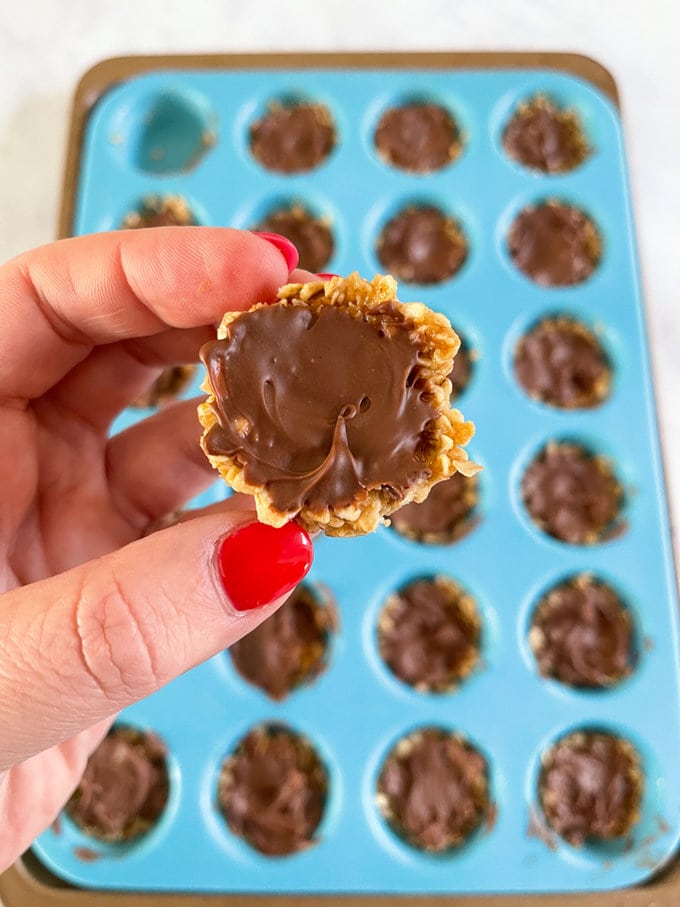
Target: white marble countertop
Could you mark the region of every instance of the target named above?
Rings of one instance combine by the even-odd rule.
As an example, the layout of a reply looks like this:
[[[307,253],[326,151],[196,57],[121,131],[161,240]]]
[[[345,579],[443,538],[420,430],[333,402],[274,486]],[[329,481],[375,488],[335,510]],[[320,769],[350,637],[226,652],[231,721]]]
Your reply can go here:
[[[677,48],[675,0],[656,0],[644,5],[635,0],[513,0],[420,0],[416,3],[385,0],[83,0],[0,0],[0,261],[54,236],[70,98],[80,75],[95,62],[109,56],[133,53],[281,50],[571,50],[595,57],[613,72],[621,92],[633,186],[635,210],[666,457],[676,524],[680,524],[680,176],[678,161],[680,146],[680,55]]]

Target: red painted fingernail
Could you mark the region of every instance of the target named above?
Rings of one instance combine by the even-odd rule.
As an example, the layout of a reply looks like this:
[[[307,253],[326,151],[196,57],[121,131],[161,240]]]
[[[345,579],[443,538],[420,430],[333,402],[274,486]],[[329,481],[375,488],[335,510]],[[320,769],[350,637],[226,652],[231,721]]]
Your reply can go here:
[[[295,245],[286,238],[278,234],[265,232],[255,232],[255,235],[265,240],[277,248],[283,256],[286,262],[289,271],[292,271],[297,266],[299,259],[299,255]]]
[[[237,529],[221,541],[217,553],[219,575],[225,591],[233,608],[240,612],[252,610],[267,605],[290,592],[308,573],[313,559],[312,541],[308,533],[292,521],[279,528],[259,523],[252,523]]]
[[[316,276],[320,279],[325,280],[329,280],[335,277],[337,277],[340,275],[329,273],[318,273]]]

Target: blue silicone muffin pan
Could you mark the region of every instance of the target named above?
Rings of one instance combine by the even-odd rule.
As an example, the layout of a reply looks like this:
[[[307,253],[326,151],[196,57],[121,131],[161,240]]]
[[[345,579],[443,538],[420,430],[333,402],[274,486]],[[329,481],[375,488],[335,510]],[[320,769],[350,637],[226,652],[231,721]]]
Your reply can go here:
[[[459,219],[469,242],[469,257],[457,276],[435,287],[400,285],[401,300],[420,300],[448,315],[477,356],[472,381],[457,404],[478,425],[470,454],[483,465],[478,525],[454,545],[420,545],[383,528],[372,536],[349,540],[319,539],[310,581],[327,585],[338,603],[342,623],[331,644],[328,669],[279,705],[237,676],[225,652],[125,712],[120,722],[157,732],[167,745],[171,786],[170,801],[158,825],[138,840],[109,846],[84,835],[65,817],[37,841],[36,854],[56,875],[83,887],[139,891],[329,893],[567,892],[625,887],[649,877],[674,854],[680,834],[680,734],[677,599],[620,119],[616,108],[601,90],[574,75],[539,69],[358,68],[234,68],[162,70],[138,75],[108,89],[88,117],[76,190],[74,233],[115,229],[146,195],[181,195],[202,224],[250,227],[281,200],[299,200],[330,218],[336,247],[327,271],[371,275],[381,270],[374,248],[381,226],[392,213],[411,201],[432,203]],[[284,723],[309,737],[325,761],[331,779],[328,805],[316,846],[290,857],[266,858],[231,833],[215,805],[219,765],[249,729],[267,720]],[[375,785],[382,761],[397,739],[428,724],[460,731],[487,756],[496,819],[459,849],[443,855],[426,854],[407,845],[390,830],[376,810]],[[531,830],[539,811],[536,788],[541,755],[559,736],[584,726],[610,730],[631,740],[642,757],[645,785],[640,819],[626,841],[573,847],[556,837],[551,847]],[[605,692],[580,691],[540,677],[526,639],[532,610],[543,593],[559,580],[587,570],[619,589],[634,617],[640,655],[631,677]],[[436,574],[450,575],[475,597],[483,620],[482,664],[460,688],[448,694],[420,694],[396,680],[381,661],[376,640],[377,615],[388,595],[413,577]],[[524,510],[519,489],[524,468],[550,439],[572,439],[609,456],[625,491],[625,530],[608,541],[588,547],[561,543],[537,530]],[[557,312],[575,316],[596,330],[613,364],[612,393],[593,410],[559,411],[529,400],[513,378],[512,357],[517,339],[541,316]],[[516,271],[506,251],[506,235],[514,217],[524,206],[550,197],[569,201],[588,211],[604,239],[602,260],[590,280],[571,288],[541,288]],[[287,176],[265,171],[249,153],[249,126],[273,100],[294,96],[326,104],[337,126],[338,144],[326,162],[309,173]],[[578,111],[594,153],[579,167],[563,176],[538,175],[509,160],[502,149],[502,129],[519,102],[543,92]],[[454,163],[430,175],[410,175],[382,164],[371,137],[383,110],[411,97],[431,99],[451,110],[463,133],[463,153]],[[149,411],[129,410],[116,422],[115,431],[145,416]],[[198,502],[213,502],[227,493],[217,483]],[[198,392],[199,375],[187,395]]]

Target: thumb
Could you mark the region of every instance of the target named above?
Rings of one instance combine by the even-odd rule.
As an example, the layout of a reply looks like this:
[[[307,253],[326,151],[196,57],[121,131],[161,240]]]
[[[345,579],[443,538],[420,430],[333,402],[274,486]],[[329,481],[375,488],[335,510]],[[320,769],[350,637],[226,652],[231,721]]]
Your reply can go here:
[[[293,522],[278,529],[255,522],[253,511],[240,511],[198,518],[152,534],[115,552],[54,577],[0,596],[0,729],[0,771],[84,729],[159,688],[168,681],[243,637],[271,614],[308,572],[313,557],[310,536]]]

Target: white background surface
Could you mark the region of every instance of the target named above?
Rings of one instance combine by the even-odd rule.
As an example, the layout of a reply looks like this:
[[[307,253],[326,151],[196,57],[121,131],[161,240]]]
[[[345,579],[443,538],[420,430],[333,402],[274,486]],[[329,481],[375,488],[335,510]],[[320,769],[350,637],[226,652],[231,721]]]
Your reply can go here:
[[[0,0],[0,261],[27,248],[50,240],[54,234],[70,97],[82,72],[106,56],[134,53],[383,49],[456,50],[567,50],[590,54],[608,67],[617,79],[622,97],[641,259],[675,522],[680,525],[680,93],[680,56],[677,23],[680,16],[675,0],[459,0],[155,0]]]

